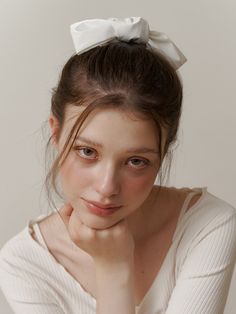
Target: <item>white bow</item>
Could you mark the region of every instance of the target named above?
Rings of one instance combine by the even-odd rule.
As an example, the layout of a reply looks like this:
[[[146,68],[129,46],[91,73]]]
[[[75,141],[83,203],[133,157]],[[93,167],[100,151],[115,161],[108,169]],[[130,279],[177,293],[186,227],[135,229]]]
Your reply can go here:
[[[155,49],[167,58],[168,60],[176,70],[188,60],[186,58],[174,43],[170,40],[166,34],[159,32],[149,30],[149,26],[147,21],[140,17],[130,17],[128,18],[88,19],[75,23],[70,26],[71,33],[76,52],[79,54],[97,46],[99,46],[116,39],[124,41],[128,41],[132,39],[139,43],[145,43],[148,50],[149,46]]]

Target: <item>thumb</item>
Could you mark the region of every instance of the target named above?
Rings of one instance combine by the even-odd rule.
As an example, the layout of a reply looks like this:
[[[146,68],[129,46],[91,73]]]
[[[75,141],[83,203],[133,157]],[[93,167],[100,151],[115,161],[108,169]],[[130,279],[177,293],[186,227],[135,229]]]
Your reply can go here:
[[[69,203],[65,203],[67,204],[64,204],[64,206],[62,206],[58,212],[66,227],[67,228],[68,228],[70,217],[74,209],[73,208]]]

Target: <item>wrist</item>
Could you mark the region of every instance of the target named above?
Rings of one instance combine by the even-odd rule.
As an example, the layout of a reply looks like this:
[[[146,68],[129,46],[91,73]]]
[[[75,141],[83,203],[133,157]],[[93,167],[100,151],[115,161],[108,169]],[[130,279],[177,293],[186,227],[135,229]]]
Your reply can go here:
[[[97,309],[96,313],[101,314],[110,313],[112,308],[112,313],[116,314],[121,313],[127,313],[131,314],[135,313],[134,280],[133,261],[128,260],[122,262],[110,263],[105,263],[97,260],[96,267],[95,265],[96,273],[96,289],[97,305]]]
[[[108,260],[100,259],[98,258],[94,260],[95,268],[95,269],[97,272],[101,272],[105,271],[106,273],[110,271],[121,272],[126,272],[133,271],[134,263],[134,261],[132,257],[125,260]]]
[[[109,282],[112,278],[117,284],[121,284],[129,282],[133,280],[134,270],[134,268],[133,261],[126,261],[114,263],[106,263],[99,261],[98,260],[95,264],[96,279],[97,283],[102,282],[108,281]]]

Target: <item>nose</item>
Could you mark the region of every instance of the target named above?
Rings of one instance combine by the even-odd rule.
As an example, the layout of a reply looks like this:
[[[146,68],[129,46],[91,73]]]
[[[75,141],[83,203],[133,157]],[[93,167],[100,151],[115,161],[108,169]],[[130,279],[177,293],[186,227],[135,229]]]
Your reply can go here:
[[[97,168],[97,176],[96,174],[94,185],[95,183],[95,189],[97,193],[104,197],[111,197],[116,195],[119,194],[121,186],[119,180],[119,176],[118,171],[113,164],[105,164],[100,166],[98,170]]]

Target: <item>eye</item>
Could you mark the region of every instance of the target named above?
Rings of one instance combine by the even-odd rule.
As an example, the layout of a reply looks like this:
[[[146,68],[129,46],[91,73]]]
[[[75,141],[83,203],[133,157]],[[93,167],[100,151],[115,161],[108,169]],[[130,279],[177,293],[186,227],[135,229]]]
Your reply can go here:
[[[128,161],[131,162],[132,167],[140,169],[140,168],[144,168],[145,167],[149,164],[149,160],[137,158],[133,158]]]
[[[96,151],[88,147],[84,147],[78,146],[80,147],[75,147],[76,152],[78,152],[79,156],[81,156],[83,158],[91,159],[95,159],[97,155],[96,156]]]

